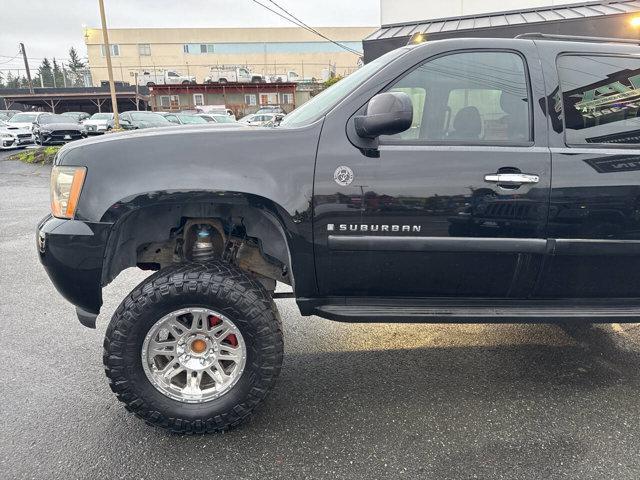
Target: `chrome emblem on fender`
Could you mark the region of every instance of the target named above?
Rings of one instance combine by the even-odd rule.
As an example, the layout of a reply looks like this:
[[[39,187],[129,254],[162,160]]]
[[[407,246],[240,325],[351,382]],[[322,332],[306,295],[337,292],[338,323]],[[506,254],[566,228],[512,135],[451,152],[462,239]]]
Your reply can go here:
[[[347,186],[353,182],[354,176],[352,169],[346,166],[339,166],[334,173],[334,181],[339,185],[343,186]]]

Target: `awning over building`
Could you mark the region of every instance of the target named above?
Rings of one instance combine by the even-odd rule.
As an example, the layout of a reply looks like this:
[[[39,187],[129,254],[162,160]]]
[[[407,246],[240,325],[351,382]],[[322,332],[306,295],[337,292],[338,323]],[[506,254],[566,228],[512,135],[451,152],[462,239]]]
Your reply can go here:
[[[83,87],[61,88],[34,88],[34,94],[27,89],[0,89],[0,98],[4,99],[4,105],[5,109],[11,109],[14,104],[20,104],[29,108],[40,109],[56,113],[61,113],[67,111],[83,111],[88,113],[105,112],[112,112],[111,98],[109,87]],[[147,87],[139,87],[137,92],[135,86],[125,86],[116,86],[116,95],[119,111],[136,109],[136,104],[140,110],[146,110],[149,99],[149,91]]]
[[[640,12],[640,0],[615,0],[543,7],[447,18],[386,25],[364,39],[364,60],[367,62],[391,50],[405,45],[413,33],[426,33],[428,40],[461,37],[513,37],[518,34],[533,32],[623,38],[635,38],[639,33],[628,23],[628,18]]]

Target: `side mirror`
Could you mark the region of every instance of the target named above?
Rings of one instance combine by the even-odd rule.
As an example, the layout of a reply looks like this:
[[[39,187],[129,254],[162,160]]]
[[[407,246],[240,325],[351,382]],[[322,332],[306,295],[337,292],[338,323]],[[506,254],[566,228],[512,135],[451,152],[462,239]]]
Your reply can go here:
[[[402,132],[410,128],[413,120],[413,106],[410,98],[406,93],[400,92],[386,92],[374,96],[369,102],[367,108],[366,115],[358,116],[354,117],[354,124],[356,132],[359,137],[371,139],[376,138],[381,135],[391,135]]]

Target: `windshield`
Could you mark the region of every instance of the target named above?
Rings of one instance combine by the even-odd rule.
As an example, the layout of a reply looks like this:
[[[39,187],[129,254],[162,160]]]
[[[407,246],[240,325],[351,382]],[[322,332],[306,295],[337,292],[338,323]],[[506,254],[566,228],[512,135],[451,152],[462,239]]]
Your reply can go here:
[[[158,114],[149,112],[131,112],[131,118],[135,121],[153,122],[164,123],[170,122],[164,117]]]
[[[43,115],[39,121],[40,124],[61,123],[75,123],[76,118],[68,115]]]
[[[183,124],[199,124],[206,123],[208,122],[204,119],[198,116],[192,115],[178,115],[179,118]]]
[[[89,117],[93,120],[108,120],[112,118],[112,114],[110,113],[97,113]]]
[[[286,116],[280,125],[285,126],[300,126],[308,124],[326,113],[347,95],[384,66],[397,57],[403,54],[407,50],[403,49],[398,49],[390,52],[365,65],[361,68],[323,91]]]
[[[35,122],[36,119],[38,114],[36,113],[22,113],[14,115],[11,119],[10,118],[11,123],[31,123]]]
[[[235,123],[233,119],[230,116],[226,115],[213,115],[212,117],[214,118],[217,123]]]

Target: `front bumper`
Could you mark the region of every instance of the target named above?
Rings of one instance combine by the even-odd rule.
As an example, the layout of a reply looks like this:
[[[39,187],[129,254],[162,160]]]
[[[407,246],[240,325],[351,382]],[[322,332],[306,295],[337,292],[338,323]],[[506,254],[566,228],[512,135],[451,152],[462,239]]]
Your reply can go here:
[[[103,134],[107,131],[107,127],[102,125],[98,126],[94,125],[85,125],[86,133],[89,135],[98,135]]]
[[[54,131],[52,132],[46,132],[48,133],[41,132],[40,135],[41,142],[44,144],[65,144],[65,143],[86,138],[87,135],[82,132],[64,132]]]
[[[8,149],[17,147],[19,145],[18,143],[18,139],[13,137],[2,137],[0,140],[0,148],[4,149]]]
[[[38,224],[36,236],[37,248],[40,260],[54,285],[62,296],[77,307],[79,316],[82,322],[82,315],[98,315],[102,302],[102,288],[101,281],[104,253],[111,225],[107,223],[92,223],[75,220],[59,219],[48,215]]]
[[[19,136],[5,137],[0,137],[0,148],[7,149],[21,147],[34,143],[34,139],[33,135],[17,135]]]

